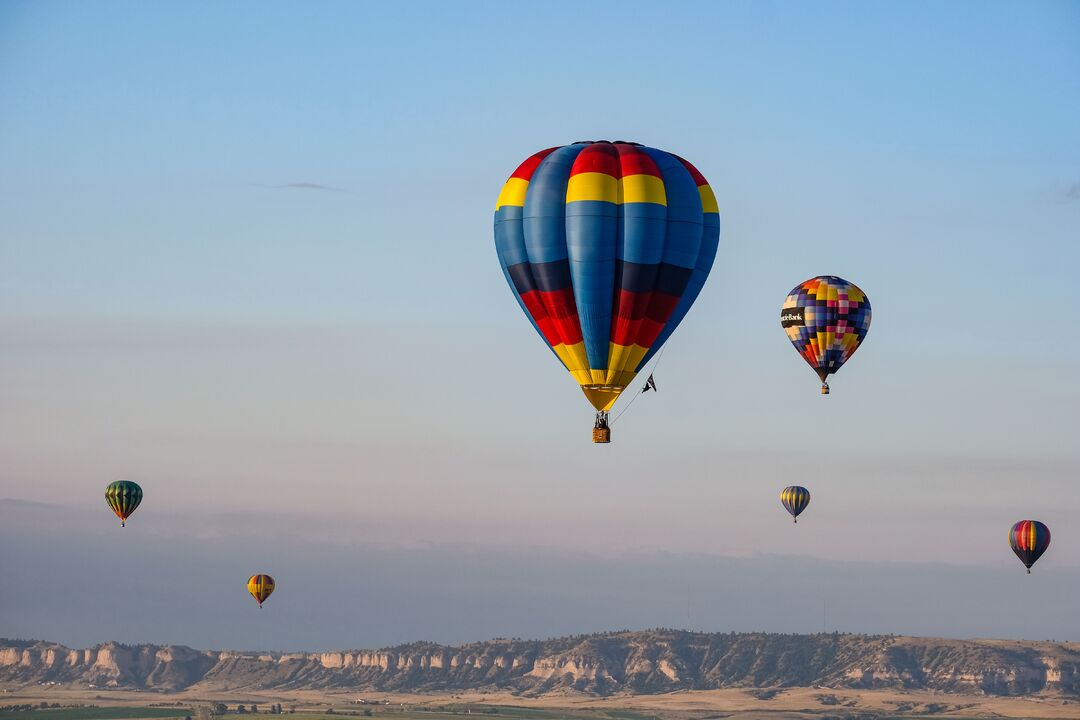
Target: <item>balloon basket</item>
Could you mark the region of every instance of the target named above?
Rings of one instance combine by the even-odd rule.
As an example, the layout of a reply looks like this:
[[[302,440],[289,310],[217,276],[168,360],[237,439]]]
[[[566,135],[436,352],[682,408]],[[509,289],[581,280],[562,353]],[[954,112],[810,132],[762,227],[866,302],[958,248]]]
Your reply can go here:
[[[592,439],[593,443],[610,443],[611,433],[609,427],[601,427],[592,429]]]
[[[823,383],[821,387],[821,393],[822,395],[826,395],[830,394],[830,389],[827,383]]]

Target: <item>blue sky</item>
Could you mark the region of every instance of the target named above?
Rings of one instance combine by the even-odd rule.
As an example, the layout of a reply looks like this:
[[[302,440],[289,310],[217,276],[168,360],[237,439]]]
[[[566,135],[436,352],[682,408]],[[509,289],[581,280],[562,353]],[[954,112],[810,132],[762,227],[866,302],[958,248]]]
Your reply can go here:
[[[1075,273],[1080,256],[1080,10],[1076,3],[317,3],[0,3],[0,496],[105,515],[101,487],[128,476],[148,490],[143,514],[264,513],[311,541],[312,518],[343,530],[335,542],[453,543],[811,557],[830,562],[932,562],[1015,570],[1004,530],[1023,516],[1046,520],[1055,540],[1037,569],[1075,579],[1080,563],[1077,416]],[[591,409],[522,316],[499,271],[490,230],[495,197],[515,165],[537,149],[587,138],[632,139],[679,153],[710,179],[722,212],[721,246],[711,277],[655,373],[662,392],[642,398],[617,425],[611,447],[590,445]],[[825,397],[775,321],[791,286],[820,273],[839,274],[866,289],[875,310],[870,337]],[[809,485],[815,498],[795,544],[775,494],[791,481]]]

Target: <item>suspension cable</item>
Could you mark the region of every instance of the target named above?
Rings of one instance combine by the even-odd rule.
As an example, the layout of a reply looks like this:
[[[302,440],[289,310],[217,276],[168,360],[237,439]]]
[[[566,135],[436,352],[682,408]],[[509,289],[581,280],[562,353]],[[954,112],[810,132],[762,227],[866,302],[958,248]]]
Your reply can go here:
[[[642,387],[620,411],[616,416],[609,421],[609,425],[614,424],[631,406],[637,398],[645,392],[645,388],[649,386],[647,384]],[[666,344],[661,349],[653,363],[650,375],[654,374],[665,351],[666,351]]]

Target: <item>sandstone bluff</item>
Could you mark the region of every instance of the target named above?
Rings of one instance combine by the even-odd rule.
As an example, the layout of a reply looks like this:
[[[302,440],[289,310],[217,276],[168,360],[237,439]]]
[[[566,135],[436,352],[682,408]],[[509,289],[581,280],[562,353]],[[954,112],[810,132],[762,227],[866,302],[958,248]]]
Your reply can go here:
[[[344,689],[421,692],[491,689],[532,696],[569,690],[598,695],[626,692],[646,694],[699,689],[804,687],[921,689],[993,695],[1042,694],[1080,698],[1080,643],[1068,643],[846,635],[712,634],[656,630],[608,633],[538,641],[500,639],[454,647],[419,642],[381,650],[311,653],[200,651],[182,646],[104,644],[80,651],[49,642],[0,640],[0,681],[9,684],[48,682],[78,686],[116,687],[163,691],[205,688],[254,689]]]

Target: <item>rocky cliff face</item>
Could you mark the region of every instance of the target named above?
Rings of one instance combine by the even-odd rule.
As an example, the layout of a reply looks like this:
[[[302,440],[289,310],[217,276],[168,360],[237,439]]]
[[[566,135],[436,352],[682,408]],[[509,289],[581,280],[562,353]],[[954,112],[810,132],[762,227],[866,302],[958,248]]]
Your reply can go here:
[[[603,634],[543,641],[497,640],[454,647],[420,643],[380,650],[315,653],[255,653],[224,651],[198,651],[182,646],[128,646],[111,643],[80,651],[45,642],[0,641],[0,683],[48,682],[172,691],[202,686],[235,689],[347,688],[390,691],[444,691],[486,688],[534,695],[570,689],[595,695],[617,692],[656,693],[687,689],[808,686],[913,688],[998,695],[1042,693],[1080,698],[1080,644],[960,640],[844,635],[709,634],[657,630]]]

